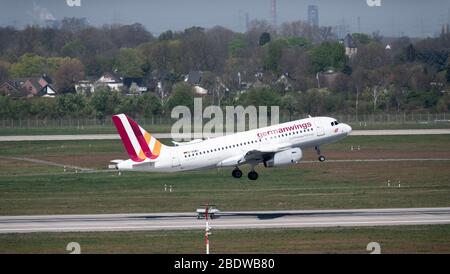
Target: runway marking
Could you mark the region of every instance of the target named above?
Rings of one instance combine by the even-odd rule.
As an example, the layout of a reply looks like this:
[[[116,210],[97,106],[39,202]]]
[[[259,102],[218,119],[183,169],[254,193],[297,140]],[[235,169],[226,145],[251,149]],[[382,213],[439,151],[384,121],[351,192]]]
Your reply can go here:
[[[450,219],[443,219],[441,220],[433,220],[389,221],[351,221],[347,222],[343,221],[339,222],[309,222],[287,223],[263,223],[259,224],[255,223],[229,224],[217,224],[211,223],[214,229],[237,229],[241,228],[245,229],[258,228],[266,228],[293,227],[297,228],[312,227],[328,227],[351,226],[384,226],[407,225],[447,224],[450,224]],[[97,232],[105,231],[152,230],[166,230],[191,229],[204,228],[204,223],[197,225],[163,225],[150,226],[146,225],[138,226],[110,226],[78,227],[80,228],[66,227],[38,228],[34,228],[0,229],[0,233],[12,233],[21,231],[22,232],[61,232],[65,231],[74,232],[80,231]]]
[[[119,134],[75,134],[71,135],[20,135],[0,136],[0,142],[11,141],[61,141],[84,140],[116,140],[120,139]],[[379,136],[386,135],[384,136],[393,135],[433,135],[450,134],[450,129],[395,129],[393,130],[354,130],[349,134],[352,136]],[[187,136],[183,134],[159,133],[155,133],[153,136],[160,139],[173,139]],[[217,134],[213,133],[206,134],[200,133],[191,134],[191,138],[197,139],[200,138],[213,138],[222,136],[221,132]]]
[[[295,228],[357,226],[386,226],[399,225],[450,224],[450,208],[401,208],[399,209],[368,209],[332,210],[273,211],[222,212],[219,218],[210,221],[211,226],[215,229],[249,229],[272,228]],[[204,227],[204,220],[197,220],[195,213],[161,213],[157,214],[122,214],[76,215],[14,216],[1,216],[0,233],[54,232],[116,231],[174,230],[185,229],[198,229]]]
[[[63,164],[53,162],[45,160],[36,159],[32,158],[16,157],[10,157],[0,156],[0,158],[9,160],[24,161],[40,164],[54,166],[61,167],[65,168],[64,167],[71,169],[75,169],[86,172],[89,171],[93,171],[93,169],[78,167],[78,166]]]

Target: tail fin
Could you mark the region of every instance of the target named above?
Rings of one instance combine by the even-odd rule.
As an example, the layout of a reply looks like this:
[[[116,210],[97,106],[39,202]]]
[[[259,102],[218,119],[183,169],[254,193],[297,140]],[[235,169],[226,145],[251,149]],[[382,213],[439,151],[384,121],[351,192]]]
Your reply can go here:
[[[133,161],[140,162],[144,161],[147,158],[152,159],[156,159],[160,155],[161,149],[164,145],[151,135],[125,114],[120,114],[116,115],[113,115],[112,119],[124,145],[130,157]]]

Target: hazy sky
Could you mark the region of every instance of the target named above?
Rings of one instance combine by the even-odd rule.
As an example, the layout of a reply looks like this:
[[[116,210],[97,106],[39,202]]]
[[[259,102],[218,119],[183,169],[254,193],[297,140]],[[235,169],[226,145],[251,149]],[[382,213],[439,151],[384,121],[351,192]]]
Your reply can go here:
[[[211,27],[217,25],[221,25],[236,31],[245,31],[245,13],[249,14],[250,19],[264,19],[271,20],[271,0],[81,0],[81,7],[69,7],[66,0],[0,0],[0,24],[22,27],[27,24],[38,23],[42,18],[86,17],[91,24],[98,25],[116,23],[127,24],[137,22],[142,23],[150,31],[156,35],[168,29],[181,30],[191,26]],[[307,6],[313,4],[317,5],[319,9],[319,22],[321,26],[328,25],[348,25],[349,31],[354,32],[358,31],[357,18],[360,17],[360,31],[368,33],[378,30],[385,36],[397,36],[402,34],[412,36],[433,36],[440,32],[442,24],[450,22],[450,0],[381,0],[381,7],[369,7],[366,0],[277,0],[277,14],[279,24],[286,21],[307,20]]]

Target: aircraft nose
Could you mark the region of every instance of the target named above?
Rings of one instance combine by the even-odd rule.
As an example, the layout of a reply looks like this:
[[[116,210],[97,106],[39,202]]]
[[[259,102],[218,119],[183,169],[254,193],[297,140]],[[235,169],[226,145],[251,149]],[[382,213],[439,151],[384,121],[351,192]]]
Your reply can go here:
[[[352,131],[352,129],[350,125],[346,124],[345,123],[344,130],[347,134],[350,134]]]

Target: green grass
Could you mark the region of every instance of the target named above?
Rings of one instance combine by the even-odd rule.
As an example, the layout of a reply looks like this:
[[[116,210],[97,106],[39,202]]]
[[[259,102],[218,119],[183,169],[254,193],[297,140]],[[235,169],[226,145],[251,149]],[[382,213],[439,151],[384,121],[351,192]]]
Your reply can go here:
[[[0,176],[0,215],[101,213],[168,212],[193,211],[199,205],[207,201],[215,203],[221,210],[270,210],[303,209],[405,207],[450,206],[450,188],[448,162],[417,162],[413,167],[410,163],[380,164],[368,163],[346,164],[328,164],[324,165],[314,164],[298,168],[287,168],[261,171],[260,179],[256,182],[250,182],[246,179],[236,180],[229,175],[229,170],[194,172],[179,174],[163,174],[125,173],[120,176],[116,173],[76,174],[65,174],[30,176]],[[401,180],[402,188],[386,188],[386,182],[389,177],[394,182]],[[170,193],[162,191],[165,184],[173,186],[174,192]]]
[[[245,178],[238,180],[232,178],[228,169],[168,174],[154,173],[123,173],[121,177],[115,172],[83,173],[63,172],[62,168],[15,160],[10,157],[23,157],[53,161],[98,169],[105,168],[109,160],[126,157],[120,140],[99,141],[13,142],[0,142],[0,215],[171,212],[193,212],[201,203],[213,202],[223,211],[240,210],[330,209],[450,206],[450,161],[319,163],[305,163],[285,168],[267,169],[259,168],[260,176],[257,182],[251,182]],[[375,227],[367,228],[277,229],[245,230],[214,230],[210,240],[212,253],[366,253],[367,243],[374,241],[381,243],[382,253],[450,253],[450,225],[435,225],[430,226]],[[93,233],[54,233],[0,234],[0,253],[69,253],[65,249],[68,242],[79,242],[83,253],[203,253],[203,231],[183,231],[115,232]],[[328,159],[400,158],[429,157],[450,158],[450,135],[427,135],[423,136],[350,136],[339,142],[321,147]],[[311,149],[305,152],[305,159],[313,159],[317,156]],[[173,185],[174,193],[164,192],[164,185]],[[361,147],[360,151],[349,151],[352,145]],[[393,185],[388,188],[385,182],[389,179]],[[401,180],[401,189],[395,184]]]
[[[213,230],[210,240],[212,253],[355,253],[368,254],[366,247],[369,242],[378,242],[381,247],[381,253],[450,253],[450,225],[436,225],[430,226],[363,227],[355,228],[322,228],[288,229],[227,230]],[[66,249],[68,242],[79,242],[82,253],[204,253],[203,230],[188,230],[186,231],[163,231],[129,232],[75,233],[40,233],[0,235],[0,253],[69,253]]]
[[[284,168],[265,169],[259,166],[260,178],[255,183],[246,178],[235,179],[230,176],[231,169],[225,169],[168,174],[158,173],[138,173],[126,172],[119,176],[117,172],[83,173],[63,172],[62,168],[12,160],[7,157],[27,157],[104,170],[109,160],[127,157],[119,140],[106,141],[34,142],[0,142],[0,157],[0,215],[110,213],[193,211],[198,205],[208,201],[215,203],[221,210],[274,210],[297,209],[364,208],[450,206],[450,161],[371,162],[333,163],[304,163]],[[353,136],[321,148],[330,159],[347,159],[379,157],[427,157],[450,158],[449,135],[429,135],[425,136]],[[350,145],[361,145],[361,151],[349,152]],[[174,193],[164,192],[164,185],[173,185]],[[305,152],[306,159],[315,159],[313,150]],[[393,186],[387,189],[386,180],[391,180]],[[394,187],[400,180],[402,188]],[[244,175],[249,170],[244,167]]]
[[[84,140],[80,141],[31,141],[9,142],[0,142],[0,156],[18,156],[22,155],[33,156],[46,156],[59,155],[64,156],[92,154],[119,153],[124,153],[124,149],[120,140]],[[360,145],[364,149],[398,151],[450,151],[450,135],[406,135],[404,136],[350,136],[336,143],[329,144],[321,147],[325,154],[328,151],[348,151],[351,145],[356,146]],[[165,139],[161,139],[162,142],[168,145],[172,145],[171,140]]]
[[[333,151],[348,151],[351,145],[356,146],[360,145],[363,150],[376,150],[399,151],[397,152],[406,151],[439,151],[450,152],[450,135],[411,135],[397,136],[349,136],[336,143],[329,144],[322,147],[325,152],[328,150]]]
[[[24,157],[39,156],[50,156],[54,155],[67,156],[78,156],[87,154],[124,153],[124,148],[120,140],[92,140],[88,141],[31,141],[9,142],[0,142],[0,156],[20,156]]]

